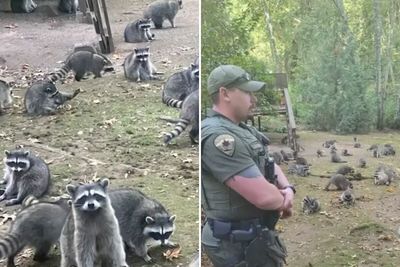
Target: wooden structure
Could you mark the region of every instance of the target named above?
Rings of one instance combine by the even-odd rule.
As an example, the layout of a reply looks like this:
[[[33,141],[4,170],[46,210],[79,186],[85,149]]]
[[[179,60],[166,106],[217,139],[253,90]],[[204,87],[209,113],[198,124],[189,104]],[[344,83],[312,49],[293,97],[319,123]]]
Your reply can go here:
[[[87,21],[93,22],[96,33],[99,35],[99,43],[102,53],[107,54],[115,51],[110,25],[107,8],[105,0],[79,0],[79,8],[83,18]]]
[[[283,96],[279,108],[274,111],[280,114],[285,115],[287,123],[287,143],[294,151],[298,151],[299,147],[297,143],[296,134],[296,126],[294,114],[290,97],[288,89],[288,79],[286,73],[274,73],[275,78],[275,82],[274,87],[283,93]],[[254,117],[257,117],[258,128],[261,132],[261,117],[266,115],[270,115],[272,112],[256,112],[253,114],[253,118],[252,122],[254,126]]]

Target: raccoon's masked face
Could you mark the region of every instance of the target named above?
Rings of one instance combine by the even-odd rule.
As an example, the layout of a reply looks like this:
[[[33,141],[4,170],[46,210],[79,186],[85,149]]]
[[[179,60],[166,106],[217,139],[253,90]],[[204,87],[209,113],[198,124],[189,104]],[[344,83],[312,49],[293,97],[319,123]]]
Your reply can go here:
[[[199,69],[198,65],[195,64],[191,64],[191,74],[193,79],[199,80]]]
[[[108,185],[108,181],[109,180],[105,179],[96,183],[77,186],[71,185],[67,185],[67,192],[71,195],[72,201],[72,206],[77,210],[84,212],[94,212],[99,210],[103,207],[107,205],[109,200],[106,193],[106,189]]]
[[[143,233],[149,237],[150,238],[158,242],[162,245],[165,244],[173,233],[175,229],[174,222],[176,217],[175,215],[169,216],[168,216],[164,214],[163,215],[155,216],[154,217],[148,216],[144,219],[146,224]]]
[[[16,150],[10,152],[6,150],[5,153],[4,164],[5,162],[6,167],[10,169],[14,172],[23,172],[29,170],[30,166],[30,161],[28,157],[29,157],[30,153],[29,151]]]
[[[149,59],[149,48],[141,48],[137,49],[137,48],[133,51],[135,51],[135,61],[137,61],[141,64],[146,65]]]

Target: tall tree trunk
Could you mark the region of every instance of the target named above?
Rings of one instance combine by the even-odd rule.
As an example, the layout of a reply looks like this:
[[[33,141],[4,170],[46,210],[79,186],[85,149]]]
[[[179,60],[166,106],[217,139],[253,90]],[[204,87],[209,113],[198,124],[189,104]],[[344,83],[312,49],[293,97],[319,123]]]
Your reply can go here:
[[[275,72],[279,73],[280,72],[282,71],[278,53],[275,40],[273,33],[273,29],[271,19],[266,1],[265,0],[261,0],[261,4],[263,5],[266,24],[266,30],[268,34],[269,38],[270,47],[273,59],[274,59],[275,67]]]
[[[381,18],[380,11],[380,4],[379,0],[373,0],[373,6],[375,30],[374,39],[375,43],[375,47],[376,63],[375,68],[376,78],[375,76],[376,85],[375,92],[376,90],[378,108],[377,111],[377,129],[382,130],[384,126],[384,93],[381,86],[381,80],[382,64],[381,59],[382,55],[381,50],[382,28]]]

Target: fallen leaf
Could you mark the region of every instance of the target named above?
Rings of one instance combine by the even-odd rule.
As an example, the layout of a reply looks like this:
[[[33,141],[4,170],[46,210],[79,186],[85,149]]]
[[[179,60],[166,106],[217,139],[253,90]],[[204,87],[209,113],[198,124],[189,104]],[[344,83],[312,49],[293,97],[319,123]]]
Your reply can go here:
[[[181,247],[179,246],[176,248],[167,250],[167,251],[163,253],[163,256],[168,260],[173,261],[174,258],[177,258],[181,256]]]

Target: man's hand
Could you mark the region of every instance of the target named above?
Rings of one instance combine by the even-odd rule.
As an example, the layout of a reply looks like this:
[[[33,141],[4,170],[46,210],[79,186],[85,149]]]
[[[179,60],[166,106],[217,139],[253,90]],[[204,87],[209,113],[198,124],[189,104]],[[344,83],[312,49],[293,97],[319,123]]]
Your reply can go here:
[[[281,212],[281,216],[280,217],[281,219],[285,219],[291,217],[293,213],[292,208],[285,210]]]
[[[293,205],[293,202],[294,194],[291,188],[281,189],[280,191],[284,198],[284,203],[281,209],[283,211],[290,209],[292,209]]]

